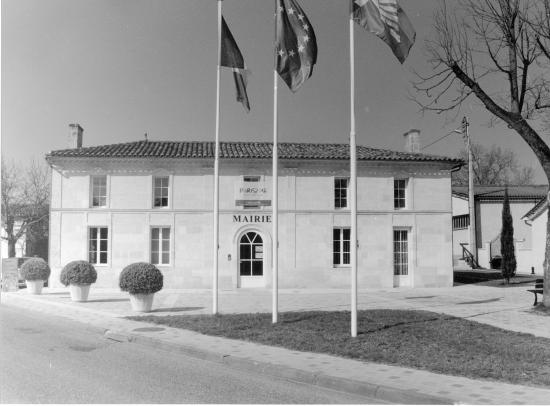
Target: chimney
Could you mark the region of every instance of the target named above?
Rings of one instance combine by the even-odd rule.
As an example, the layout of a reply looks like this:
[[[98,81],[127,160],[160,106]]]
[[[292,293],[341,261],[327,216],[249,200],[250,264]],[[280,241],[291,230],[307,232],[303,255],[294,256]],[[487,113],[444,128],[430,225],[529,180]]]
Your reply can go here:
[[[79,124],[75,123],[76,124],[69,124],[68,149],[69,148],[82,148],[83,129]]]
[[[419,153],[420,151],[420,130],[416,129],[412,129],[410,130],[404,134],[405,140],[405,151],[408,152],[415,153]]]

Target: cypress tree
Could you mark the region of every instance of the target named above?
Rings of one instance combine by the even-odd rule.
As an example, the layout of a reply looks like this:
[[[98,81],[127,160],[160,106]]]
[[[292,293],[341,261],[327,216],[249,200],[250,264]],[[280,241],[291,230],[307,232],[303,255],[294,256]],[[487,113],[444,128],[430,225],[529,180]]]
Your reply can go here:
[[[509,283],[510,279],[516,273],[516,262],[514,244],[514,240],[513,219],[510,210],[508,191],[506,186],[504,197],[502,213],[501,249],[502,261],[502,265],[501,269],[503,278]]]

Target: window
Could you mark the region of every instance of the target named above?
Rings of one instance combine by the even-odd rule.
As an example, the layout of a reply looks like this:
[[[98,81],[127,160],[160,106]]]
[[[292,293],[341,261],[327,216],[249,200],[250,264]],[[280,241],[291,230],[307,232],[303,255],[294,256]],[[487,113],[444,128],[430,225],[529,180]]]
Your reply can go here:
[[[170,263],[170,227],[155,227],[151,229],[151,263],[155,265],[166,265]]]
[[[393,234],[394,246],[394,275],[408,275],[408,230],[394,230]]]
[[[452,221],[453,226],[453,230],[465,229],[468,228],[470,223],[469,214],[467,214],[463,215],[453,216]]]
[[[104,174],[103,176],[91,176],[91,207],[107,207],[107,178]]]
[[[255,232],[249,232],[241,237],[239,245],[239,260],[240,276],[263,276],[263,241],[260,235]]]
[[[394,208],[399,209],[406,208],[406,197],[407,179],[394,179]]]
[[[335,266],[350,265],[350,228],[333,228],[333,265]]]
[[[347,208],[347,199],[349,182],[349,178],[334,178],[334,188],[335,208]]]
[[[88,250],[88,260],[91,264],[98,265],[108,264],[108,227],[89,227]]]
[[[159,176],[154,178],[154,194],[153,192],[154,200],[154,207],[168,207],[169,183],[169,176]]]

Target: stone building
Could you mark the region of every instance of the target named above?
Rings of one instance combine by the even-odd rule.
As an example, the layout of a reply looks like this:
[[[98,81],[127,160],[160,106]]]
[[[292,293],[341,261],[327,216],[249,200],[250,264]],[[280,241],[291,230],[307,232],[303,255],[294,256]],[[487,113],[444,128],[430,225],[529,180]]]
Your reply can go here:
[[[98,269],[97,286],[116,287],[120,270],[131,262],[144,261],[156,264],[165,276],[165,288],[210,288],[212,279],[213,201],[213,142],[140,141],[82,148],[82,128],[74,124],[70,135],[74,148],[49,152],[46,158],[52,169],[52,188],[50,240],[51,285],[58,286],[58,275],[64,264],[77,259],[87,259]],[[451,172],[463,163],[459,160],[410,152],[398,152],[358,146],[358,288],[427,287],[453,286]],[[279,143],[279,284],[280,288],[332,288],[349,286],[350,216],[348,195],[349,173],[349,145],[343,144]],[[220,207],[219,288],[226,289],[270,287],[272,257],[271,161],[272,144],[260,142],[222,142],[220,148]]]

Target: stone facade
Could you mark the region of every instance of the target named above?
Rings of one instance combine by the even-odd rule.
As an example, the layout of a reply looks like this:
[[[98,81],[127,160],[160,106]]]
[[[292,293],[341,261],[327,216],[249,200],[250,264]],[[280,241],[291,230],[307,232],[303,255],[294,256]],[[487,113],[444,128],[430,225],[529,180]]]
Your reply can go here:
[[[149,159],[98,158],[80,159],[58,159],[53,163],[50,239],[51,286],[59,286],[59,272],[65,264],[75,259],[88,259],[88,235],[90,227],[106,227],[108,231],[107,265],[97,265],[97,287],[117,287],[119,271],[132,262],[151,260],[151,227],[170,227],[170,264],[159,266],[164,275],[166,288],[208,288],[212,287],[213,195],[213,175],[212,160],[159,158]],[[438,162],[358,162],[358,288],[390,288],[401,285],[416,287],[437,287],[452,286],[452,218],[450,164]],[[279,162],[279,288],[337,288],[349,286],[350,267],[333,265],[333,228],[350,226],[350,209],[334,207],[334,178],[349,176],[349,162],[344,160],[307,160],[293,159]],[[243,235],[252,230],[262,238],[263,275],[250,286],[271,287],[272,241],[271,206],[249,209],[236,204],[235,185],[241,183],[245,175],[259,176],[265,187],[271,190],[271,159],[225,159],[220,162],[219,289],[234,289],[247,285],[239,275],[240,255],[239,244]],[[394,230],[406,230],[408,234],[408,277],[394,277]],[[154,176],[169,176],[169,207],[153,208],[153,180]],[[92,175],[106,175],[106,205],[100,208],[91,208],[91,179]],[[406,178],[406,208],[394,209],[394,181]]]

